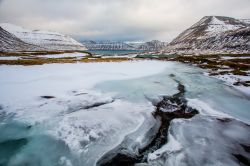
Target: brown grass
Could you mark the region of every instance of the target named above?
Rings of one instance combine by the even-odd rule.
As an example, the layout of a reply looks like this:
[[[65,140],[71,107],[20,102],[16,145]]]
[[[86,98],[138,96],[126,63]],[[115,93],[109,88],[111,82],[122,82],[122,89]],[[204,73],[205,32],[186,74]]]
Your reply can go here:
[[[5,65],[26,65],[24,66],[33,65],[39,65],[55,63],[73,63],[80,62],[84,63],[97,62],[115,62],[130,61],[134,59],[128,58],[90,58],[92,59],[88,58],[78,59],[70,57],[65,57],[67,58],[51,58],[45,59],[39,58],[29,59],[11,60],[0,60],[0,64]]]
[[[217,57],[218,56],[212,55],[213,56],[208,55],[210,56],[180,56],[175,58],[175,60],[186,63],[198,64],[200,67],[205,68],[214,69],[212,68],[219,69],[223,67],[221,66],[227,66],[233,69],[238,70],[250,70],[250,59],[236,59],[222,60]],[[216,60],[211,58],[215,58],[216,56]]]
[[[206,69],[210,69],[211,71],[210,75],[222,75],[226,74],[243,75],[245,76],[249,74],[246,71],[250,70],[250,59],[241,59],[236,57],[238,57],[250,56],[250,55],[246,54],[242,54],[244,55],[209,55],[189,56],[179,56],[174,59],[174,60],[185,63],[195,64],[202,68]],[[235,57],[234,59],[221,59],[221,56],[230,56]],[[227,69],[227,71],[217,71],[220,69]]]
[[[29,52],[0,52],[0,56],[25,56],[40,55],[47,55],[51,54],[49,55],[57,54],[70,53],[74,53],[78,52],[81,53],[85,53],[89,55],[89,56],[93,56],[92,55],[90,52],[84,51],[69,51],[65,50],[67,51],[37,51],[31,52],[33,51]]]

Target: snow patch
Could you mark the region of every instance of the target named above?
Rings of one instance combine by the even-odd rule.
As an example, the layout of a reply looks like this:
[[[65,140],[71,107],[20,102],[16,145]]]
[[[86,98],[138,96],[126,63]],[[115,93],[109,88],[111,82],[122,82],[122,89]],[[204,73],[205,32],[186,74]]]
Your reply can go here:
[[[213,18],[212,16],[212,21],[210,22],[208,27],[206,31],[209,32],[208,35],[213,35],[224,32],[232,30],[234,30],[244,27],[240,25],[234,25],[225,23],[225,22],[220,20],[214,16]]]
[[[20,57],[10,56],[0,56],[0,60],[16,60],[20,59]]]
[[[174,138],[172,134],[169,133],[168,136],[168,143],[161,148],[152,153],[151,152],[148,156],[148,162],[155,160],[157,160],[157,159],[162,157],[163,154],[168,155],[174,155],[176,151],[177,152],[180,151],[182,148],[181,144]]]
[[[232,85],[235,83],[241,81],[239,82],[244,81],[250,81],[250,76],[246,76],[234,75],[230,74],[226,74],[224,75],[217,75],[212,77],[214,77],[225,82],[228,85],[233,87],[238,90],[244,94],[248,96],[250,96],[250,87],[244,86],[242,85],[238,86]]]
[[[220,117],[227,117],[229,118],[232,117],[227,114],[216,110],[212,108],[206,103],[198,99],[187,99],[188,101],[187,105],[193,108],[198,110],[201,115],[206,115]]]
[[[83,57],[89,55],[85,53],[80,53],[74,52],[76,53],[67,53],[59,54],[45,55],[36,56],[36,57],[47,58],[58,58],[73,57],[77,57],[78,58]]]
[[[229,60],[234,59],[250,59],[250,56],[245,56],[241,57],[243,56],[239,57],[234,57],[226,56],[222,56],[221,59]]]

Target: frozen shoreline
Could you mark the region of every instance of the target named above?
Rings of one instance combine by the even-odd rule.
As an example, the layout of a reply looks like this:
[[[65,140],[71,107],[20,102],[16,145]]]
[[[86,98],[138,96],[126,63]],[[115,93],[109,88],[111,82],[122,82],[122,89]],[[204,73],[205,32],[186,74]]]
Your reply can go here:
[[[250,87],[245,86],[241,85],[236,86],[235,84],[234,86],[234,83],[239,82],[246,81],[250,80],[250,76],[243,76],[228,74],[223,75],[209,76],[209,72],[205,72],[204,75],[207,76],[214,78],[215,78],[222,81],[227,85],[232,87],[243,93],[245,95],[249,97],[250,97]]]
[[[209,123],[217,125],[217,118],[226,119],[232,117],[226,114],[235,115],[247,118],[246,108],[249,108],[246,101],[239,97],[240,94],[209,77],[204,76],[201,69],[175,62],[153,61],[131,61],[116,63],[112,62],[104,63],[51,64],[36,66],[0,66],[0,89],[2,93],[0,95],[1,107],[0,111],[7,117],[11,118],[15,121],[29,126],[26,135],[30,138],[36,138],[38,142],[31,141],[17,156],[26,159],[30,151],[34,152],[37,158],[43,157],[39,150],[40,142],[44,138],[37,138],[38,136],[43,135],[50,136],[50,139],[60,140],[65,145],[69,148],[70,152],[64,151],[64,159],[60,155],[60,160],[67,160],[73,165],[79,166],[74,161],[73,156],[80,160],[79,162],[85,165],[92,165],[103,155],[125,140],[125,145],[132,145],[128,147],[132,153],[135,147],[145,146],[152,136],[151,128],[158,124],[151,114],[156,111],[153,103],[157,103],[154,97],[171,96],[176,93],[177,83],[172,80],[177,80],[185,85],[187,92],[188,104],[201,112],[198,118],[185,120],[181,119],[175,120],[171,123],[170,128],[175,131],[171,126],[177,123],[191,123],[188,125]],[[169,135],[170,142],[166,144],[163,148],[149,154],[148,163],[161,162],[161,158],[156,154],[164,155],[166,151],[170,153],[181,150],[187,144],[180,138],[176,139],[179,134],[173,136],[171,132]],[[50,160],[57,154],[62,154],[55,149],[53,149],[45,154],[53,154],[46,157]],[[13,137],[22,137],[22,132],[15,132]],[[166,108],[165,113],[176,111],[170,107]],[[5,124],[13,127],[12,121],[7,120]],[[245,129],[236,122],[231,125]],[[43,144],[51,146],[51,142],[45,140]],[[191,131],[197,136],[197,129],[195,128]],[[1,140],[8,140],[9,138],[2,135]],[[173,106],[179,108],[178,104],[172,102]],[[186,133],[185,137],[189,138],[191,136]],[[211,139],[206,134],[205,139]],[[204,145],[210,145],[208,140]],[[11,160],[17,162],[16,157]],[[220,112],[222,109],[229,112]],[[18,127],[11,130],[17,131]],[[220,97],[223,101],[217,101]],[[206,125],[202,126],[206,130]],[[245,137],[239,133],[240,137]],[[237,107],[239,103],[241,108]],[[209,130],[213,131],[211,126]],[[234,103],[230,102],[231,98]]]

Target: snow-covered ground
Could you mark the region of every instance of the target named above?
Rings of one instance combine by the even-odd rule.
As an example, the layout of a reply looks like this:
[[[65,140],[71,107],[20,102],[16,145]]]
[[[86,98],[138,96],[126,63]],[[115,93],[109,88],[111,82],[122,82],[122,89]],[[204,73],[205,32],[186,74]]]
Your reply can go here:
[[[225,156],[226,162],[220,165],[238,165],[229,154],[238,147],[236,139],[243,143],[248,143],[249,129],[242,122],[249,123],[250,115],[248,110],[250,106],[249,98],[245,98],[241,93],[223,84],[217,80],[203,75],[204,70],[175,62],[151,61],[131,61],[126,62],[59,64],[50,64],[38,66],[10,66],[4,65],[0,66],[0,143],[15,140],[27,141],[21,149],[14,148],[15,155],[4,153],[0,157],[0,161],[8,160],[9,165],[21,165],[27,163],[34,165],[39,164],[43,165],[78,166],[82,165],[89,166],[95,165],[96,161],[109,151],[116,147],[122,142],[127,146],[129,152],[146,145],[152,136],[152,129],[157,129],[160,121],[151,115],[156,110],[152,103],[158,102],[163,96],[177,94],[177,84],[175,79],[181,82],[185,87],[189,105],[197,109],[201,113],[190,120],[179,119],[172,122],[168,136],[169,142],[157,150],[149,154],[148,161],[149,165],[186,165],[190,164],[198,166],[202,164],[204,157],[197,147],[201,147],[207,153],[203,154],[208,156],[216,152],[209,162],[215,163],[220,161],[219,155]],[[227,125],[219,122],[217,118],[236,118],[223,133],[219,134]],[[183,159],[187,161],[188,157],[192,160],[183,164]],[[227,137],[226,144],[222,144],[224,137]],[[219,145],[213,140],[218,140]]]
[[[70,57],[75,58],[73,57],[78,58],[82,58],[87,56],[89,54],[85,53],[81,53],[76,52],[72,53],[67,53],[55,54],[39,55],[23,56],[0,56],[0,60],[12,60],[27,59],[32,59],[33,57],[46,58],[68,58]]]
[[[89,54],[84,53],[80,53],[74,52],[76,53],[67,53],[59,54],[45,55],[36,56],[36,57],[47,58],[60,58],[71,57],[75,57],[79,58],[87,56]]]
[[[222,56],[221,58],[226,60],[235,59],[250,59],[250,56],[243,56],[239,57],[235,56],[235,57],[226,56]]]
[[[20,57],[12,56],[0,56],[0,60],[16,60],[20,59]]]
[[[227,84],[227,85],[232,86],[236,89],[237,89],[243,93],[249,96],[250,96],[250,87],[244,86],[243,85],[235,86],[234,83],[239,82],[250,81],[250,76],[233,75],[231,74],[226,74],[224,75],[220,75],[214,76],[214,77],[223,81]],[[249,71],[248,73],[250,73]]]

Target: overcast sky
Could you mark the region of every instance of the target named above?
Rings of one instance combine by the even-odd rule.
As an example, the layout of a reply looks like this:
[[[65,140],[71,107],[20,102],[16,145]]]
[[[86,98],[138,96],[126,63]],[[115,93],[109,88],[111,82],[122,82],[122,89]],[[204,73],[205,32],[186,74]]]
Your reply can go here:
[[[228,16],[238,18],[250,18],[250,0],[0,0],[0,22],[8,22],[32,29],[39,29],[56,31],[74,36],[78,39],[109,40],[146,40],[157,39],[167,41],[172,39],[181,32],[196,22],[204,16],[209,15],[217,15]]]

